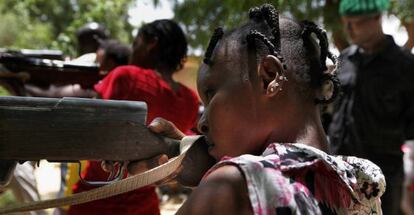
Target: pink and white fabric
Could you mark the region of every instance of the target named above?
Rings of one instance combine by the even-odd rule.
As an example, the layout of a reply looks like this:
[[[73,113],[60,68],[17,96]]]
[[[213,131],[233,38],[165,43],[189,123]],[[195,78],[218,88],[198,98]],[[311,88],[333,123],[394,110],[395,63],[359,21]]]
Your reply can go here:
[[[320,214],[329,215],[333,214],[340,215],[366,215],[371,214],[382,215],[380,197],[385,192],[385,179],[379,167],[370,161],[354,157],[336,156],[329,155],[315,148],[302,144],[270,144],[261,156],[245,155],[233,158],[225,158],[213,167],[207,174],[224,165],[236,165],[245,176],[250,200],[255,214],[260,215],[283,215],[287,214],[302,215],[315,215]]]

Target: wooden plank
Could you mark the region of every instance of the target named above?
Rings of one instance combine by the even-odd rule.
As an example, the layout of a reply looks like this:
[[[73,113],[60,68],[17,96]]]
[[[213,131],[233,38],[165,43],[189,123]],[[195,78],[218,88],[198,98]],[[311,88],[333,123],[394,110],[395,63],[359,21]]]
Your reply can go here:
[[[112,160],[116,161],[145,159],[163,153],[174,151],[170,150],[171,142],[167,143],[147,129],[145,125],[147,105],[143,102],[118,101],[72,98],[55,99],[51,98],[9,97],[0,97],[0,160],[38,160],[43,159],[59,161],[82,160]]]

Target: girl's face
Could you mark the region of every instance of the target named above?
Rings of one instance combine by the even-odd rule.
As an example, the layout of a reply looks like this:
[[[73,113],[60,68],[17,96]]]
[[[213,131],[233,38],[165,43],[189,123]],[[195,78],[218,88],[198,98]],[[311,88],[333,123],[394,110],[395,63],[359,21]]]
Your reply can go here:
[[[132,52],[130,59],[130,64],[145,68],[153,68],[153,57],[154,53],[153,52],[156,46],[156,41],[151,39],[152,40],[146,40],[143,35],[138,34],[133,43]]]
[[[259,154],[264,150],[268,130],[265,129],[265,121],[263,107],[263,101],[260,88],[257,79],[254,74],[249,74],[248,71],[256,71],[257,67],[255,57],[248,58],[246,47],[242,48],[235,42],[226,40],[226,41],[221,40],[215,49],[215,53],[212,58],[213,63],[209,66],[204,64],[200,67],[197,81],[199,94],[206,107],[204,113],[199,122],[199,130],[206,136],[209,143],[209,152],[214,158],[218,160],[225,156],[236,156],[247,153],[252,154]]]

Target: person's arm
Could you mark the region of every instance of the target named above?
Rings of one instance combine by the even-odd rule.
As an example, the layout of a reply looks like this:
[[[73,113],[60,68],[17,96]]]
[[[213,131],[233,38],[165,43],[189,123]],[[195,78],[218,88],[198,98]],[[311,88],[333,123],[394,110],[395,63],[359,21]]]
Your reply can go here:
[[[215,170],[202,181],[198,187],[194,189],[188,200],[182,206],[177,213],[179,215],[195,214],[202,215],[227,214],[228,215],[242,215],[253,214],[253,212],[249,198],[245,179],[242,174],[236,166],[226,165]]]
[[[78,84],[59,86],[51,85],[48,89],[44,89],[34,85],[29,84],[25,84],[27,85],[24,85],[25,89],[31,96],[44,97],[60,98],[61,97],[74,97],[89,98],[93,98],[97,96],[96,92],[90,89],[85,89],[83,88]]]
[[[405,179],[403,187],[403,193],[401,203],[401,208],[404,212],[407,215],[414,215],[414,140],[410,140],[412,141],[406,141],[403,148],[404,156],[404,165]]]

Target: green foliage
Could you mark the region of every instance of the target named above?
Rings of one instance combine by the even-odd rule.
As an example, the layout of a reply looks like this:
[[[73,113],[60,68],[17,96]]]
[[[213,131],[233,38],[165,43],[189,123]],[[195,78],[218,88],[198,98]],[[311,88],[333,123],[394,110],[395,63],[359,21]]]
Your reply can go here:
[[[128,21],[128,8],[137,0],[11,0],[0,0],[0,47],[19,48],[59,49],[71,56],[76,56],[76,45],[75,33],[78,28],[87,22],[93,21],[105,24],[114,38],[128,44],[132,39],[132,27]],[[192,48],[205,48],[214,29],[219,26],[225,26],[227,31],[247,19],[247,9],[265,3],[271,3],[278,6],[282,14],[289,17],[294,17],[299,20],[306,19],[315,21],[323,25],[333,36],[338,47],[347,47],[339,18],[338,9],[339,0],[282,0],[276,1],[257,0],[153,0],[154,6],[163,1],[172,1],[176,20],[183,24],[188,35],[189,43]],[[414,21],[414,0],[392,0],[392,12],[406,22]]]
[[[414,20],[414,1],[412,0],[395,0],[393,1],[392,2],[392,13],[396,14],[403,22],[413,22]]]
[[[175,1],[174,7],[175,19],[184,24],[188,37],[190,45],[194,48],[199,48],[207,44],[212,32],[216,27],[221,26],[232,27],[236,25],[246,18],[245,13],[241,13],[241,11],[245,11],[249,8],[257,3],[259,1],[246,1],[230,0],[226,1],[216,0],[188,0],[181,3],[178,3],[181,1]],[[264,2],[265,0],[259,2]]]
[[[10,190],[7,190],[7,191],[1,194],[0,195],[0,208],[6,207],[7,206],[16,205],[16,201],[14,196]]]
[[[0,96],[10,96],[10,92],[4,87],[1,85],[0,86]],[[1,206],[1,202],[0,200],[0,204]]]
[[[175,19],[184,25],[189,36],[190,46],[198,48],[206,46],[213,30],[219,26],[225,26],[228,30],[238,25],[247,18],[247,12],[249,8],[260,5],[264,3],[269,3],[269,1],[263,0],[228,0],[224,1],[218,0],[173,0],[174,5]],[[299,20],[306,19],[317,21],[321,24],[327,24],[332,29],[337,29],[339,21],[337,14],[337,0],[280,0],[279,9],[283,15],[290,17],[293,16]],[[332,6],[330,10],[326,10],[326,5]],[[329,16],[329,19],[324,19],[325,16]],[[276,1],[270,2],[276,5]],[[158,1],[154,0],[155,5]]]
[[[131,32],[132,28],[128,21],[128,9],[134,0],[54,0],[21,0],[17,1],[13,0],[2,0],[0,3],[0,33],[0,46],[4,47],[25,48],[40,48],[59,49],[70,55],[75,56],[76,44],[75,31],[85,23],[93,21],[104,24],[108,29],[113,37],[125,42],[129,42],[132,38]]]
[[[49,44],[52,39],[51,28],[49,24],[43,24],[36,21],[31,21],[27,14],[14,14],[10,12],[2,12],[0,15],[1,22],[0,23],[0,47],[19,48],[47,48]]]
[[[290,17],[294,17],[298,20],[303,20],[305,19],[314,21],[323,26],[332,35],[335,45],[340,49],[345,48],[348,44],[345,38],[338,11],[339,0],[275,0],[271,1],[261,0],[172,0],[174,7],[175,19],[184,25],[189,36],[189,41],[191,46],[196,48],[205,47],[214,29],[219,26],[224,26],[228,29],[235,27],[242,21],[247,18],[247,12],[250,7],[259,5],[265,3],[271,3],[278,7],[281,14]],[[393,0],[394,12],[405,21],[414,20],[414,0]],[[153,0],[154,4],[158,4],[159,0]]]

